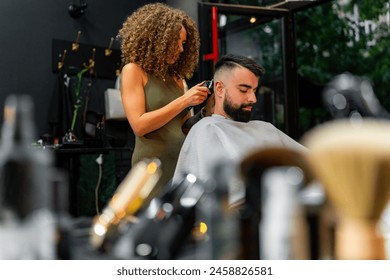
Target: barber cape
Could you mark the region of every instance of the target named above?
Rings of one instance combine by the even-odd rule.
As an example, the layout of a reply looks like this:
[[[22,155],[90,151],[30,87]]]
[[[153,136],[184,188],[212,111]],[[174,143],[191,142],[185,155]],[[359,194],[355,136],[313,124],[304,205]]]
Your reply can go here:
[[[291,149],[306,150],[306,148],[268,122],[254,120],[247,122],[239,122],[215,114],[210,117],[205,117],[192,127],[185,140],[180,152],[172,183],[179,184],[187,174],[194,174],[200,182],[206,182],[213,177],[213,169],[219,164],[227,163],[240,164],[241,160],[252,152],[260,148],[276,146],[281,147],[286,147]],[[242,198],[244,194],[242,190],[237,194],[236,192],[234,200]]]

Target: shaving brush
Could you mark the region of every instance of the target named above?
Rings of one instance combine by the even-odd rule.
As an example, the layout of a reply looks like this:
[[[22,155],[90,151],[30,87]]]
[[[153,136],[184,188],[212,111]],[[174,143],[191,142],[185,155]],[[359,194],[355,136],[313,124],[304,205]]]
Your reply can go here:
[[[323,184],[329,202],[336,211],[338,220],[336,225],[335,242],[335,258],[340,259],[386,259],[386,255],[383,236],[378,227],[378,223],[390,197],[390,122],[368,119],[362,119],[358,121],[346,120],[335,121],[317,127],[307,133],[302,139],[303,144],[312,151],[306,155],[314,176]]]

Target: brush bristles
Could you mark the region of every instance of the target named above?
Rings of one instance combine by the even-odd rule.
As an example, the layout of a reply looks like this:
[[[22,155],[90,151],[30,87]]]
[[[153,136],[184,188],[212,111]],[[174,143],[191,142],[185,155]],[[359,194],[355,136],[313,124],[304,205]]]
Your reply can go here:
[[[335,251],[337,259],[386,259],[383,235],[377,228],[378,222],[389,200],[390,194],[390,122],[370,120],[365,119],[358,123],[352,123],[348,121],[337,121],[318,127],[307,134],[302,141],[311,151],[307,155],[308,161],[314,175],[323,185],[330,202],[340,214],[336,229]]]
[[[390,122],[371,120],[362,120],[362,122],[354,124],[348,121],[337,121],[318,127],[307,134],[303,139],[303,143],[312,151],[308,153],[308,160],[315,175],[324,186],[330,201],[341,214],[356,219],[374,222],[379,219],[390,198]]]

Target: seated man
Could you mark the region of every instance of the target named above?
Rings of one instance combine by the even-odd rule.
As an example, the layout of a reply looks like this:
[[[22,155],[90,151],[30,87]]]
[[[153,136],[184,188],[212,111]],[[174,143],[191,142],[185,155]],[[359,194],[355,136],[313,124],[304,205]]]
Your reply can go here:
[[[213,176],[212,171],[216,164],[227,162],[233,162],[239,164],[242,159],[252,151],[264,147],[276,146],[302,150],[307,149],[278,129],[270,123],[257,120],[251,120],[252,107],[256,102],[256,92],[259,86],[259,77],[264,73],[264,69],[254,61],[246,57],[234,55],[226,55],[215,64],[214,85],[215,105],[213,114],[209,117],[205,117],[193,126],[186,138],[181,150],[172,182],[174,184],[180,183],[186,175],[191,173],[204,183]]]

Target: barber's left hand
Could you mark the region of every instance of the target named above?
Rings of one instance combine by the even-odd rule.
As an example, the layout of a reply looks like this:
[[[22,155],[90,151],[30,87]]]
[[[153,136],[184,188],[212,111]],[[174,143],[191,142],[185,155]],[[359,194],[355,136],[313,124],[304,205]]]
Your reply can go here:
[[[214,113],[215,103],[215,96],[213,92],[208,98],[204,107],[204,112],[206,116],[210,116]]]

